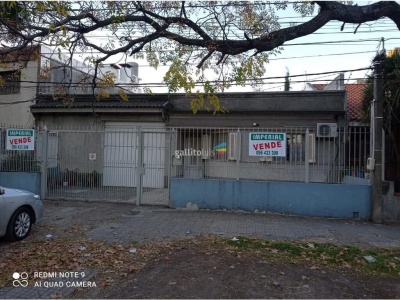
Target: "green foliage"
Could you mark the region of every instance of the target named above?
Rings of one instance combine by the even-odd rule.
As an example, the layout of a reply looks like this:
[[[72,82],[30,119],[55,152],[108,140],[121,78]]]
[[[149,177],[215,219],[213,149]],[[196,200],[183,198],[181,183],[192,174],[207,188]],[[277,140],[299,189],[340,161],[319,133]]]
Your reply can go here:
[[[180,60],[176,60],[172,62],[172,63],[169,69],[164,77],[164,82],[166,82],[168,86],[169,93],[176,93],[179,89],[183,89],[187,95],[191,94],[192,90],[195,86],[195,83],[193,79],[189,74],[187,64]]]
[[[277,11],[284,10],[291,4],[295,11],[304,16],[312,15],[317,5],[333,10],[328,19],[338,19],[348,7],[308,1],[292,2],[280,1],[272,3],[260,1],[200,1],[192,2],[162,1],[41,1],[10,1],[0,3],[0,38],[5,44],[20,45],[35,43],[46,43],[58,50],[61,58],[61,52],[72,57],[78,51],[88,55],[93,68],[99,69],[102,64],[111,59],[122,61],[131,58],[128,56],[144,54],[149,65],[157,70],[161,64],[169,68],[164,77],[164,81],[170,93],[184,91],[188,97],[194,94],[194,99],[191,104],[194,113],[200,110],[219,112],[223,110],[216,95],[234,86],[251,85],[256,91],[262,87],[268,57],[280,52],[283,43],[307,34],[308,30],[298,29],[282,31]],[[99,98],[107,98],[109,89],[114,86],[115,78],[104,77],[97,81],[93,80],[93,90]],[[353,7],[353,12],[346,14],[346,23],[357,22],[365,15]],[[313,32],[324,26],[323,22],[317,20],[304,25]],[[389,8],[394,6],[388,2],[382,8]],[[126,100],[124,93],[120,93],[121,99]],[[97,39],[96,33],[100,33],[102,37]]]
[[[292,263],[311,264],[313,269],[317,269],[321,267],[333,267],[338,268],[353,269],[376,275],[386,275],[399,277],[400,273],[400,263],[398,259],[400,255],[399,249],[371,248],[361,248],[353,246],[341,246],[328,243],[296,242],[286,241],[269,241],[242,237],[238,237],[236,241],[227,239],[226,243],[235,248],[248,251],[254,251],[271,259],[291,261]],[[370,263],[363,258],[370,255],[374,257],[377,261]]]
[[[303,17],[314,14],[313,13],[315,8],[315,4],[314,2],[306,1],[301,1],[293,3],[293,8],[296,12],[300,13]]]
[[[391,56],[386,58],[384,64],[384,81],[383,88],[384,92],[383,101],[383,108],[384,126],[387,131],[394,130],[393,126],[400,128],[400,55],[397,51]],[[362,104],[363,116],[364,120],[369,121],[370,117],[371,102],[374,97],[373,76],[369,76],[367,80],[367,85],[364,91],[364,95]],[[391,123],[397,119],[397,125]]]
[[[40,166],[38,162],[35,158],[33,152],[14,152],[11,154],[6,156],[1,163],[0,167],[0,171],[5,171],[26,172],[40,172]]]
[[[121,89],[119,90],[119,94],[122,100],[124,101],[128,101],[128,97],[126,93]]]
[[[115,87],[115,83],[116,75],[110,71],[106,71],[102,76],[102,77],[97,80],[97,85],[98,89],[97,90],[96,95],[98,99],[105,98],[109,98],[110,96],[109,92],[108,90]],[[123,100],[127,99],[126,94],[124,97],[124,92],[120,93],[120,95]]]
[[[385,175],[387,180],[400,180],[400,55],[398,51],[394,51],[393,55],[386,58],[384,62],[383,99],[383,127],[385,130],[387,141],[390,141],[389,154],[385,158],[386,162],[390,162],[389,167],[393,169],[386,174]],[[370,121],[371,109],[371,102],[374,98],[374,85],[373,78],[371,75],[368,79],[366,87],[364,91],[364,95],[362,104],[363,116],[364,121]]]

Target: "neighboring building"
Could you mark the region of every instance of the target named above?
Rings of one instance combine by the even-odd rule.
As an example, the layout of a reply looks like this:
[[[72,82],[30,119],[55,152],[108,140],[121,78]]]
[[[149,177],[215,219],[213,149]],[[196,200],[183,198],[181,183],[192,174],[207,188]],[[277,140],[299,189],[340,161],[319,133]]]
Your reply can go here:
[[[29,127],[34,127],[35,121],[30,111],[30,106],[34,103],[38,90],[38,85],[39,55],[39,48],[28,48],[13,54],[8,54],[0,58],[0,123],[6,124],[10,124]]]
[[[70,65],[64,64],[70,59],[66,55],[58,53],[46,46],[37,46],[21,50],[15,53],[6,55],[0,58],[0,123],[9,124],[27,127],[35,127],[35,121],[30,111],[29,107],[34,104],[38,95],[53,95],[55,99],[60,102],[68,103],[73,101],[74,95],[93,94],[92,85],[94,68],[73,58]],[[115,82],[117,87],[104,89],[111,94],[118,94],[121,87],[127,93],[141,92],[136,85],[139,81],[138,72],[138,66],[135,62],[130,62],[125,64],[115,65],[111,68],[106,66],[100,70],[98,76],[99,78],[108,71],[113,71],[116,76]]]
[[[110,64],[105,66],[100,69],[101,73],[103,74],[107,72],[110,72],[114,74],[116,79],[115,83],[118,87],[123,88],[124,91],[128,93],[141,93],[141,89],[138,84],[140,79],[138,73],[138,64],[134,62],[129,62],[121,64]],[[110,93],[113,94],[118,94],[118,88],[114,88]]]
[[[345,90],[346,94],[346,103],[348,126],[369,126],[369,123],[364,122],[363,119],[362,105],[363,95],[365,89],[368,83],[363,82],[344,84],[344,79],[343,74],[341,74],[336,78],[329,84],[310,83],[306,83],[305,90],[311,91],[336,90]]]
[[[305,90],[321,91],[334,90],[344,90],[346,93],[346,113],[348,128],[348,141],[346,151],[346,163],[350,169],[365,173],[366,171],[365,167],[367,158],[370,156],[371,149],[370,148],[370,123],[365,121],[363,117],[362,105],[365,87],[366,88],[368,84],[364,82],[360,83],[356,83],[344,84],[344,74],[340,74],[331,82],[329,84],[307,83]]]

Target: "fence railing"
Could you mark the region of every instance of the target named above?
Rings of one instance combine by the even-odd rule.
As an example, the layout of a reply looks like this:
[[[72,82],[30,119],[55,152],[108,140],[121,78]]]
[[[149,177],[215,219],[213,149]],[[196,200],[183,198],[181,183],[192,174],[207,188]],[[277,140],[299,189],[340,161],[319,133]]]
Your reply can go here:
[[[368,127],[328,128],[305,127],[247,128],[212,128],[206,127],[142,128],[139,133],[137,128],[126,129],[97,127],[53,128],[47,130],[45,141],[42,136],[43,131],[35,130],[35,147],[33,151],[10,150],[6,149],[7,129],[25,129],[21,127],[0,124],[0,171],[46,172],[48,190],[49,194],[71,192],[71,187],[75,187],[74,193],[101,188],[108,195],[131,199],[137,196],[137,188],[152,189],[167,188],[170,177],[189,178],[211,178],[277,181],[341,183],[369,184],[369,174],[365,167],[367,159],[370,155],[370,133]],[[41,167],[42,160],[46,162],[45,167]],[[95,192],[97,198],[104,194]],[[144,179],[139,182],[140,175]]]
[[[343,128],[326,129],[327,131],[321,132],[312,127],[248,128],[194,128],[183,127],[171,129],[173,133],[172,150],[172,176],[186,178],[214,178],[309,182],[369,184],[369,174],[365,166],[370,151],[369,144],[369,128],[361,127],[347,129]]]

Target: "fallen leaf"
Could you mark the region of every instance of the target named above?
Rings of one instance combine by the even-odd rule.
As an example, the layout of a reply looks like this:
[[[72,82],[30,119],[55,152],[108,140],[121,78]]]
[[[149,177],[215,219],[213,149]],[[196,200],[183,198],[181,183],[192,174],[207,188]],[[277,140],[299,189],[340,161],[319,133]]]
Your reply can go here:
[[[395,265],[397,264],[393,262],[389,262],[388,265],[390,267],[394,269],[395,269],[397,265]]]
[[[130,273],[132,273],[136,272],[140,270],[141,269],[135,266],[130,266],[128,270],[129,270]]]

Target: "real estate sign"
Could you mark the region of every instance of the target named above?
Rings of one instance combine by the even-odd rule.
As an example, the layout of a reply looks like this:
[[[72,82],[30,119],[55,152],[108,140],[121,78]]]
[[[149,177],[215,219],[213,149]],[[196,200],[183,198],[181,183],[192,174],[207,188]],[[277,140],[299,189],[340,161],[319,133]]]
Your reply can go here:
[[[269,156],[286,157],[286,133],[259,132],[249,132],[249,156]]]
[[[6,150],[34,150],[35,135],[35,131],[32,129],[7,129],[6,136]]]

